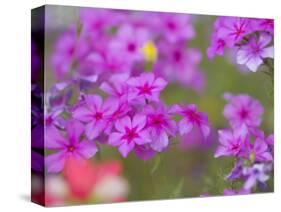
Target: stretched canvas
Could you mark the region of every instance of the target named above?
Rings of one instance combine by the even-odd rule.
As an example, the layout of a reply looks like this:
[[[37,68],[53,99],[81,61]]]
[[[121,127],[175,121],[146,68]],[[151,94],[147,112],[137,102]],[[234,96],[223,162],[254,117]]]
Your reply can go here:
[[[270,192],[274,191],[274,143],[273,126],[274,40],[274,23],[273,19],[184,14],[165,12],[136,11],[124,10],[47,5],[32,10],[31,67],[31,93],[32,139],[31,143],[32,201],[45,206],[104,203],[198,197],[237,195]]]

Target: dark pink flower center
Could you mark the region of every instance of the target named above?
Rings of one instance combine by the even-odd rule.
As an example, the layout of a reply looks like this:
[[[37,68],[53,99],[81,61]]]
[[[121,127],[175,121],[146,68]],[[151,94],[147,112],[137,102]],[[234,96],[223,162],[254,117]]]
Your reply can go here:
[[[235,24],[234,27],[234,32],[232,33],[231,34],[235,36],[235,39],[241,38],[239,37],[241,36],[246,32],[245,29],[245,22],[240,23],[242,24]]]
[[[67,151],[70,152],[74,152],[75,148],[73,145],[69,145],[67,148]]]
[[[128,140],[126,141],[130,142],[134,139],[139,137],[138,133],[136,131],[136,127],[131,129],[127,127],[125,129],[125,133],[123,137],[123,139]]]
[[[182,53],[179,51],[174,51],[173,53],[173,57],[176,62],[179,62],[180,61],[182,57]]]
[[[152,90],[154,87],[149,85],[147,84],[149,83],[146,83],[142,86],[138,86],[137,88],[139,91],[140,96],[142,94],[151,94]]]
[[[154,125],[159,126],[163,124],[164,124],[165,121],[163,115],[161,114],[157,114],[159,115],[156,115],[152,117],[151,118],[151,124]]]
[[[103,114],[100,112],[96,112],[94,116],[95,119],[98,120],[102,119],[103,118]]]
[[[166,23],[168,24],[167,25],[168,29],[173,30],[175,30],[177,27],[175,23],[171,21],[170,21]]]
[[[200,123],[200,117],[196,111],[188,110],[186,111],[185,112],[186,117],[187,116],[189,120],[196,123]]]
[[[248,110],[244,109],[242,109],[239,113],[240,117],[243,119],[244,119],[248,118],[249,112]]]
[[[134,52],[136,49],[136,45],[133,43],[129,43],[127,46],[127,50],[130,52]]]

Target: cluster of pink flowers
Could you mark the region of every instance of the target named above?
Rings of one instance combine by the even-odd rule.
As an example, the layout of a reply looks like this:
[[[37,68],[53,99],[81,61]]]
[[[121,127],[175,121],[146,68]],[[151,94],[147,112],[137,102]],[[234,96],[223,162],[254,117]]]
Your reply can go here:
[[[264,132],[260,128],[263,112],[263,107],[259,102],[259,101],[246,94],[242,94],[236,95],[226,94],[225,97],[228,102],[224,109],[224,116],[229,121],[231,128],[227,129],[222,129],[218,131],[219,141],[219,145],[215,153],[215,157],[220,157],[224,156],[229,157],[234,157],[236,162],[235,166],[231,172],[227,177],[228,180],[243,180],[244,184],[241,190],[237,191],[238,193],[248,193],[257,186],[264,187],[267,180],[268,180],[273,167],[273,134],[266,136]],[[225,194],[231,194],[237,192],[230,190],[226,190]]]
[[[156,12],[147,12],[108,10],[103,9],[95,10],[87,8],[80,9],[80,17],[78,26],[71,26],[60,36],[55,44],[53,53],[51,57],[51,65],[57,80],[82,82],[83,85],[88,82],[95,82],[117,73],[125,73],[129,75],[134,75],[138,74],[144,70],[149,70],[160,76],[169,82],[178,82],[183,86],[199,91],[203,90],[204,82],[204,76],[199,67],[199,63],[201,60],[201,54],[198,49],[187,47],[188,41],[196,35],[192,25],[191,16],[186,14],[171,14]],[[72,70],[76,70],[74,76]]]
[[[123,157],[127,157],[130,152],[134,151],[137,156],[146,161],[158,152],[164,151],[168,148],[170,140],[178,134],[183,135],[189,134],[194,129],[199,129],[205,139],[209,136],[210,130],[207,115],[202,112],[198,112],[194,104],[184,106],[175,104],[169,107],[160,99],[160,92],[166,87],[167,83],[163,78],[157,77],[152,73],[143,73],[137,76],[129,76],[123,73],[113,75],[107,80],[100,83],[99,90],[89,94],[82,93],[75,104],[64,108],[62,113],[59,106],[57,112],[45,115],[46,131],[46,147],[51,150],[55,150],[55,154],[49,154],[46,159],[48,172],[58,172],[63,169],[66,159],[70,157],[81,158],[90,158],[95,155],[98,150],[97,143],[114,147],[117,147]],[[175,114],[183,118],[177,123],[174,119]],[[106,95],[106,99],[102,97],[102,93]]]
[[[117,148],[123,157],[127,157],[132,150],[140,159],[147,160],[159,152],[165,151],[168,147],[171,139],[179,135],[188,135],[193,130],[198,130],[206,140],[210,132],[207,115],[197,110],[195,105],[176,105],[167,106],[160,98],[161,91],[166,87],[168,83],[177,82],[184,86],[198,91],[202,90],[204,83],[204,77],[198,66],[201,59],[201,54],[197,49],[187,48],[187,42],[195,36],[190,15],[183,14],[173,14],[146,12],[140,12],[81,8],[78,26],[72,25],[60,35],[53,48],[50,60],[55,82],[48,91],[46,101],[45,123],[46,129],[46,148],[53,152],[46,157],[47,171],[52,172],[59,172],[63,169],[66,160],[70,157],[89,159],[99,151],[99,145],[105,145]],[[174,115],[182,117],[178,124],[175,120]]]
[[[207,50],[207,54],[210,59],[217,55],[222,56],[226,48],[236,51],[236,60],[238,64],[246,65],[250,71],[256,72],[261,65],[265,63],[265,59],[273,58],[274,54],[273,41],[274,25],[274,21],[271,19],[258,19],[250,18],[228,17],[218,17],[214,24],[214,29],[211,37],[211,41],[210,45]]]

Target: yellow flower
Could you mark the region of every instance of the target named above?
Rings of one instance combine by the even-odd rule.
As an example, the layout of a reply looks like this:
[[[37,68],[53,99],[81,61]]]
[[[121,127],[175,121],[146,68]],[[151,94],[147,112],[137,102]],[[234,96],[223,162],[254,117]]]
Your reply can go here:
[[[153,42],[152,41],[148,41],[143,45],[142,50],[142,51],[144,55],[146,61],[151,62],[155,62],[157,58],[158,54],[158,52],[157,48]]]

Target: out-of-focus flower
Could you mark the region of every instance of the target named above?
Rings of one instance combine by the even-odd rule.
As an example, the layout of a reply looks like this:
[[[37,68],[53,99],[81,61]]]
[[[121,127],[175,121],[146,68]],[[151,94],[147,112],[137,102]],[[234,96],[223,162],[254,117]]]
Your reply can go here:
[[[247,44],[241,46],[238,51],[237,54],[237,63],[240,64],[245,64],[251,71],[256,72],[258,68],[262,63],[263,65],[263,60],[266,58],[273,58],[274,56],[274,50],[273,46],[269,46],[270,43],[272,39],[272,36],[265,33],[262,33],[258,38],[256,37],[251,37],[248,42]]]
[[[64,137],[60,131],[53,127],[46,130],[46,148],[51,149],[59,151],[46,157],[46,164],[48,172],[59,172],[63,169],[66,159],[70,157],[81,158],[89,158],[95,155],[98,150],[95,143],[87,140],[82,140],[80,143],[80,138],[84,130],[84,125],[76,121],[69,121],[66,126],[66,134]]]
[[[253,187],[258,183],[265,183],[269,178],[268,172],[271,171],[272,168],[270,164],[255,164],[251,167],[245,167],[243,170],[243,175],[247,177],[247,178],[243,187],[243,188],[247,190],[252,188]]]
[[[219,136],[219,140],[220,144],[217,149],[215,153],[215,157],[228,156],[238,156],[241,152],[246,144],[246,141],[248,133],[247,127],[245,125],[241,125],[243,126],[238,127],[232,131],[228,129],[219,130],[218,132]]]
[[[117,52],[127,59],[128,61],[133,62],[138,62],[144,59],[144,57],[142,53],[142,49],[144,45],[149,39],[149,34],[146,29],[142,28],[135,28],[130,25],[126,24],[119,28],[116,36],[110,43],[109,45],[111,50],[115,52]]]
[[[66,162],[63,172],[67,184],[70,192],[70,196],[75,199],[82,201],[88,200],[90,198],[97,202],[112,202],[125,200],[127,196],[129,188],[128,183],[122,176],[122,165],[117,161],[106,161],[101,163],[91,162],[87,160],[80,159],[74,158],[69,158]]]
[[[229,121],[232,126],[232,127],[236,127],[240,126],[244,124],[248,127],[255,127],[259,126],[261,122],[261,118],[264,110],[262,105],[261,105],[259,101],[245,94],[233,95],[229,94],[225,94],[225,98],[230,102],[224,107],[224,115]]]
[[[115,127],[118,132],[114,132],[109,135],[109,139],[108,143],[114,146],[118,146],[119,151],[122,155],[122,156],[126,158],[130,151],[134,148],[136,144],[141,145],[152,142],[151,141],[151,139],[147,130],[145,129],[144,128],[146,124],[146,116],[136,114],[132,119],[128,116],[123,117],[125,118],[120,119],[115,122]]]
[[[162,36],[168,40],[170,42],[175,43],[179,41],[185,40],[189,40],[195,36],[195,32],[191,24],[190,23],[190,16],[185,14],[171,14],[159,13],[156,26],[158,26]]]

